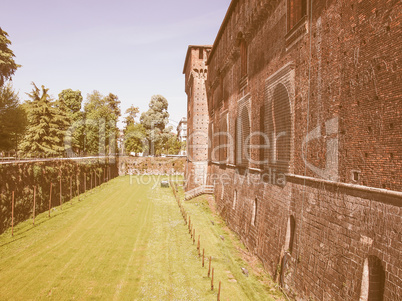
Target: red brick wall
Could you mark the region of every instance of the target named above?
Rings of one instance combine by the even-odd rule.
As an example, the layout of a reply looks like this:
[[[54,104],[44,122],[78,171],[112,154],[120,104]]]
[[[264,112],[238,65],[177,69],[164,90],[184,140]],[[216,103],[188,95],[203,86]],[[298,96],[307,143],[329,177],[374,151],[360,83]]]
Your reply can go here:
[[[208,130],[209,120],[206,96],[206,91],[205,82],[207,78],[207,67],[205,63],[207,58],[207,53],[210,49],[210,46],[189,46],[184,70],[186,85],[186,92],[188,97],[187,106],[187,151],[188,163],[185,172],[185,178],[187,183],[186,190],[189,190],[203,184],[203,180],[198,181],[200,172],[205,175],[200,178],[206,178],[206,164],[208,157]],[[205,168],[199,168],[199,162],[204,162]]]
[[[220,212],[249,248],[261,258],[267,270],[276,276],[285,259],[287,273],[278,278],[288,292],[301,298],[311,297],[320,300],[357,300],[360,295],[364,260],[372,255],[380,259],[385,272],[385,285],[384,300],[396,300],[402,296],[401,194],[402,186],[402,105],[401,66],[402,54],[401,1],[314,1],[312,12],[291,30],[287,29],[287,1],[254,1],[238,0],[233,2],[208,59],[208,73],[207,88],[209,117],[213,124],[215,133],[220,131],[219,127],[222,116],[229,115],[228,129],[232,137],[236,138],[236,119],[245,98],[249,98],[250,132],[265,131],[272,128],[267,119],[276,85],[282,84],[288,92],[291,113],[289,119],[291,123],[290,144],[291,154],[285,183],[281,168],[274,162],[263,164],[249,162],[246,167],[237,167],[234,157],[236,146],[231,144],[226,164],[209,163],[209,183],[215,178],[224,175],[227,183],[216,181],[216,199]],[[295,217],[295,237],[291,257],[283,259],[288,220],[291,215]],[[248,47],[247,76],[242,78],[240,49],[241,41],[245,41]],[[267,154],[256,148],[251,148],[251,159],[267,158]],[[256,226],[251,224],[254,201],[258,199]],[[233,199],[235,188],[238,194],[236,206],[233,210]],[[255,146],[261,140],[254,136],[250,143]],[[219,139],[214,139],[214,146],[219,145]],[[275,149],[271,140],[270,150]]]
[[[309,181],[305,182],[289,178],[287,184],[283,187],[262,182],[259,173],[241,175],[233,167],[224,170],[212,164],[212,172],[223,179],[225,189],[220,181],[216,181],[215,192],[218,210],[231,228],[237,232],[247,247],[259,256],[268,272],[279,279],[280,269],[284,270],[285,278],[283,282],[284,288],[294,297],[306,298],[311,297],[317,300],[359,300],[364,261],[367,257],[373,255],[380,259],[386,274],[384,300],[398,300],[402,293],[401,270],[401,238],[402,228],[401,207],[385,203],[392,203],[400,201],[400,197],[388,197],[382,193],[377,195],[355,190]],[[293,252],[288,260],[286,268],[281,267],[281,257],[284,253],[286,232],[288,220],[292,214],[295,219],[295,235],[293,243]],[[253,201],[257,199],[256,225],[252,226]],[[234,190],[237,190],[237,201],[233,209]]]

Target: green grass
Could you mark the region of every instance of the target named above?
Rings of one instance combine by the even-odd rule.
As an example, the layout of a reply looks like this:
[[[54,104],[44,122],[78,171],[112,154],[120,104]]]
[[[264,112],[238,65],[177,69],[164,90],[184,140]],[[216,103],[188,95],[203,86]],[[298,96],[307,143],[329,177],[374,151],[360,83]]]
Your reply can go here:
[[[34,227],[31,220],[21,223],[15,227],[13,238],[10,230],[0,235],[0,300],[36,300],[40,299],[61,300],[216,300],[218,282],[222,281],[221,300],[270,300],[269,294],[273,293],[276,299],[281,299],[280,295],[261,283],[261,275],[245,277],[241,272],[240,267],[247,266],[239,257],[234,245],[238,243],[226,233],[223,223],[211,215],[205,199],[197,199],[184,205],[186,209],[191,215],[196,228],[197,236],[201,234],[201,248],[205,248],[206,255],[213,257],[212,263],[215,269],[215,290],[211,291],[210,280],[207,276],[207,265],[202,269],[196,246],[192,242],[170,188],[161,188],[152,181],[147,185],[134,183],[130,185],[130,177],[120,177],[81,196],[80,201],[76,198],[53,211],[50,219],[46,213],[37,216]],[[220,240],[219,235],[225,235],[225,241]],[[215,226],[209,221],[216,219]]]

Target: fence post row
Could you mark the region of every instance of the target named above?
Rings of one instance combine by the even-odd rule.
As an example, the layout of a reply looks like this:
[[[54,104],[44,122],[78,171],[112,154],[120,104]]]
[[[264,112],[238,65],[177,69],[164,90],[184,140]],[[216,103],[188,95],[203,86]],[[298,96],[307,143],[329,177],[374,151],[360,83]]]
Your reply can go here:
[[[49,218],[50,216],[51,204],[52,190],[52,183],[50,183],[50,189],[49,204]]]
[[[36,202],[36,185],[34,186],[33,201],[33,226],[35,223],[35,218]]]
[[[176,191],[177,187],[175,185],[177,184],[169,181],[172,188],[173,194],[177,201],[179,207],[181,211],[184,220],[187,225],[187,214],[178,197]],[[195,234],[196,236],[195,229],[191,221],[191,216],[188,216],[188,227],[190,236],[194,245],[195,241]],[[211,268],[212,256],[209,256],[208,279],[211,274],[211,290],[214,290],[214,269],[212,266],[212,276],[211,273]],[[204,187],[198,187],[192,191],[191,195],[196,194],[200,192],[208,193],[209,185]],[[197,248],[199,257],[201,257],[200,235],[198,235],[198,239]],[[219,286],[217,296],[217,300],[220,301],[221,291],[221,281],[219,281]],[[205,250],[203,247],[202,252],[202,267],[204,267]],[[189,194],[186,193],[185,200]]]
[[[12,224],[12,237],[13,235],[14,219],[14,191],[12,191],[12,222],[11,220]]]
[[[105,182],[111,178],[111,166],[105,166],[97,175],[96,171],[91,172],[91,189],[94,183],[96,188],[96,178],[98,175],[98,185],[102,185],[102,171],[103,173],[103,181]],[[78,200],[80,200],[80,177],[79,172],[76,176],[76,189],[73,193],[73,176],[71,175],[69,176],[70,180],[70,201],[72,200],[75,194],[78,196]],[[12,237],[14,234],[15,217],[16,209],[16,204],[15,200],[16,196],[15,190],[13,190],[11,198],[11,231]],[[63,201],[63,171],[60,164],[58,173],[59,179],[59,201],[60,209],[62,209]],[[32,216],[32,225],[35,226],[36,213],[37,189],[38,185],[34,184],[33,187],[33,193]],[[53,182],[50,182],[49,194],[48,207],[48,217],[51,218],[52,200],[53,186]],[[87,179],[87,175],[84,171],[84,178],[83,189],[86,193]],[[35,159],[29,161],[50,161],[46,160]],[[67,190],[68,188],[68,182],[66,182]],[[178,199],[176,192],[175,194],[176,198]],[[45,173],[43,169],[43,176]],[[44,194],[43,190],[41,194]],[[179,206],[181,205],[179,201]],[[57,197],[57,193],[55,196]],[[184,218],[184,212],[183,215]]]

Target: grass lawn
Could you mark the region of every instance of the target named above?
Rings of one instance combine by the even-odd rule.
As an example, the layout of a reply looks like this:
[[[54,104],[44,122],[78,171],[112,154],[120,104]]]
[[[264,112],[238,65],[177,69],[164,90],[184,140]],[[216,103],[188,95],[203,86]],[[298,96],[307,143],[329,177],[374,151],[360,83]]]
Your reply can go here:
[[[203,269],[196,247],[193,243],[170,188],[162,188],[149,177],[149,184],[138,184],[136,180],[130,186],[130,176],[117,178],[81,196],[79,202],[77,198],[63,205],[63,209],[55,208],[50,219],[46,213],[37,216],[34,227],[31,220],[21,223],[14,228],[14,238],[10,230],[0,235],[0,300],[35,300],[39,299],[68,300],[216,300],[218,284],[222,280],[221,300],[282,300],[281,295],[266,284],[266,275],[255,275],[240,257],[235,245],[240,243],[225,230],[224,223],[211,213],[205,198],[199,198],[184,204],[194,223],[197,238],[201,235],[201,248],[205,248],[205,256],[213,256],[212,265],[215,269],[215,289],[211,291],[210,280],[207,276],[208,262]],[[240,267],[247,267],[250,271],[249,278],[242,274]],[[215,219],[215,226],[210,221]],[[225,240],[220,239],[220,235],[224,236]]]

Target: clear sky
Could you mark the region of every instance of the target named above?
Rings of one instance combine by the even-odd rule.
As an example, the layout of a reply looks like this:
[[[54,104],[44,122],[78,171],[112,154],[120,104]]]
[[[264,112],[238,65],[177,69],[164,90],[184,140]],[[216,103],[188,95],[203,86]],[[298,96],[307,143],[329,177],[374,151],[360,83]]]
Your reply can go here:
[[[44,85],[55,98],[64,89],[80,90],[85,100],[88,93],[97,90],[105,95],[110,92],[116,94],[121,102],[122,113],[133,104],[139,107],[141,112],[147,110],[151,95],[160,94],[168,98],[171,120],[177,122],[186,115],[186,95],[184,91],[184,76],[182,72],[188,44],[213,44],[231,0],[150,0],[113,1],[99,0],[16,0],[10,1],[0,0],[0,27],[7,32],[12,43],[10,47],[14,52],[16,62],[23,66],[16,71],[12,81],[14,87],[19,93],[21,100],[27,99],[26,93],[32,90],[31,81],[38,86]]]

